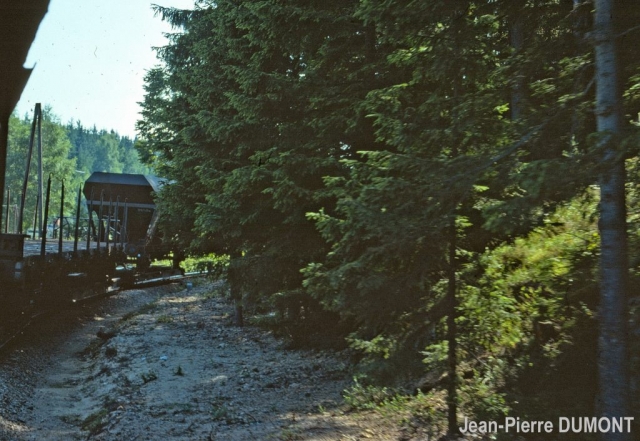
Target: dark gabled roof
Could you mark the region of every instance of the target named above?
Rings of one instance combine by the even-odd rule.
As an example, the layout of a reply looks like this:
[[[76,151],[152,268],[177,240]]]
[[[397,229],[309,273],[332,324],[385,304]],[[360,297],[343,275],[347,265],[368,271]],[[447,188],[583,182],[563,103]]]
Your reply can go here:
[[[104,184],[115,185],[142,186],[151,187],[152,191],[157,192],[161,186],[161,180],[155,176],[150,175],[134,174],[111,173],[105,172],[94,172],[86,181],[87,184]]]
[[[99,172],[94,172],[85,182],[83,192],[87,200],[93,199],[92,205],[100,200],[101,194],[105,201],[114,201],[119,200],[122,202],[126,201],[130,204],[141,204],[151,206],[156,206],[153,197],[153,193],[158,192],[163,184],[162,180],[154,176],[137,174],[126,174]]]

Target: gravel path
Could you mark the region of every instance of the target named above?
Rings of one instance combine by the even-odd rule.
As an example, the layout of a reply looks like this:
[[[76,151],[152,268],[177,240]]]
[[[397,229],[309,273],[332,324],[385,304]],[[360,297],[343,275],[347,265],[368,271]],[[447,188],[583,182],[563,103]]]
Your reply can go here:
[[[238,328],[231,326],[232,307],[223,299],[214,295],[215,287],[204,285],[187,290],[175,284],[171,287],[128,291],[81,310],[68,311],[33,328],[18,348],[0,360],[0,440],[34,441],[91,440],[320,440],[399,439],[397,431],[372,414],[345,414],[340,411],[341,392],[349,383],[348,363],[335,352],[288,351],[267,332],[253,327]]]

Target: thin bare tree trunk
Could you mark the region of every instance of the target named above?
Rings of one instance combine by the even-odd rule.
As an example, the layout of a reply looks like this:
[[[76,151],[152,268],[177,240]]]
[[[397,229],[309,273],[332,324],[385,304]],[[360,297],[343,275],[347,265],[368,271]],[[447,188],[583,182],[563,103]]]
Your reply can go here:
[[[242,258],[240,253],[235,252],[232,253],[227,276],[230,289],[230,296],[234,303],[235,308],[234,321],[235,326],[242,327],[244,326],[243,306],[242,295],[242,286],[239,265],[239,260]]]
[[[515,56],[521,55],[524,48],[524,19],[522,15],[522,11],[525,2],[521,1],[515,3],[518,11],[514,12],[510,18],[509,33],[510,43]],[[515,121],[521,118],[524,99],[524,91],[525,87],[524,80],[518,69],[517,75],[513,82],[511,89],[511,119]]]
[[[5,180],[6,168],[6,160],[8,145],[8,128],[9,116],[0,115],[0,184],[0,208],[2,207],[2,203],[4,199]],[[2,216],[0,216],[0,233],[2,230]]]
[[[628,268],[625,197],[625,162],[617,148],[622,122],[621,101],[619,93],[615,40],[612,20],[613,0],[596,0],[594,29],[596,78],[596,107],[597,127],[604,150],[603,159],[605,170],[600,177],[601,198],[599,227],[601,239],[600,288],[601,293],[599,314],[600,326],[598,359],[599,377],[599,394],[598,411],[602,416],[611,417],[628,416],[627,327],[627,302]],[[602,435],[602,440],[613,441],[630,440],[630,435],[625,433],[607,433]]]
[[[458,434],[459,430],[457,422],[457,405],[458,401],[457,390],[458,385],[457,376],[457,327],[456,323],[457,311],[457,300],[456,293],[457,289],[456,274],[456,258],[457,236],[455,221],[455,215],[451,222],[449,236],[449,257],[448,280],[448,293],[447,291],[449,311],[447,318],[448,363],[448,389],[447,393],[448,415],[448,434],[453,435]]]

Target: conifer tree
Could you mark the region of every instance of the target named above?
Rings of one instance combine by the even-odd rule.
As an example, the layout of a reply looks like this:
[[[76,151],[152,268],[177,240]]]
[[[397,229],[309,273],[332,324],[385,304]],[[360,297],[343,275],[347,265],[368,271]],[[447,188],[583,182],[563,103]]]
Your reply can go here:
[[[164,210],[163,227],[168,237],[198,253],[213,251],[231,256],[228,276],[239,313],[244,302],[275,306],[284,329],[307,335],[321,326],[312,317],[339,316],[352,346],[365,352],[364,367],[369,361],[387,381],[398,380],[398,368],[420,370],[425,347],[428,368],[449,373],[449,431],[456,432],[456,414],[470,404],[455,395],[461,387],[485,387],[473,405],[499,417],[508,407],[502,387],[510,373],[501,354],[541,350],[529,337],[537,320],[550,314],[545,305],[561,303],[560,294],[546,292],[542,284],[518,287],[499,260],[519,238],[541,231],[557,220],[556,210],[577,196],[587,198],[602,159],[592,140],[596,130],[593,46],[585,43],[590,22],[588,2],[547,0],[517,1],[327,1],[321,2],[256,0],[220,2],[199,2],[193,11],[158,8],[160,14],[180,29],[159,52],[163,65],[149,72],[138,149],[160,174],[175,182],[160,193],[159,203]],[[631,52],[624,55],[624,82],[638,77]],[[627,86],[628,109],[640,108],[637,87]],[[459,362],[474,369],[473,380],[459,378]],[[525,265],[514,250],[509,266]],[[505,277],[489,287],[501,270]],[[540,314],[529,320],[519,315]]]

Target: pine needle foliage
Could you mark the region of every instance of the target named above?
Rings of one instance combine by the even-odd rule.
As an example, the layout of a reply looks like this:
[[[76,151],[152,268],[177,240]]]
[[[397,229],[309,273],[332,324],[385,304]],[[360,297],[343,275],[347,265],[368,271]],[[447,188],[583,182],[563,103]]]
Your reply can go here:
[[[361,368],[388,383],[414,388],[414,378],[427,370],[432,377],[441,378],[446,369],[447,329],[458,328],[456,377],[462,411],[494,419],[514,410],[537,417],[544,414],[543,398],[568,411],[591,412],[593,403],[573,406],[549,378],[566,379],[572,392],[594,380],[593,326],[597,318],[598,238],[594,189],[599,174],[610,165],[602,160],[602,135],[596,134],[594,64],[590,3],[577,0],[414,1],[352,0],[329,1],[222,0],[197,2],[193,11],[155,8],[177,31],[158,53],[162,64],[148,72],[138,147],[144,160],[174,182],[159,194],[164,234],[195,253],[215,253],[230,255],[228,275],[234,300],[259,312],[275,310],[276,327],[297,343],[310,343],[329,330],[342,337],[360,354]],[[627,44],[620,54],[623,113],[627,116],[616,157],[627,160],[630,183],[637,183],[639,69],[637,51]],[[616,29],[622,40],[633,35],[639,6],[626,4],[624,12],[616,8]],[[577,376],[570,378],[570,364],[587,359]],[[637,218],[636,197],[631,199],[630,220]],[[585,403],[594,397],[587,387],[580,394]],[[637,237],[632,235],[631,256],[637,256]],[[638,259],[631,258],[632,275],[638,273]],[[445,320],[455,308],[455,326]],[[443,386],[439,379],[424,389]]]

